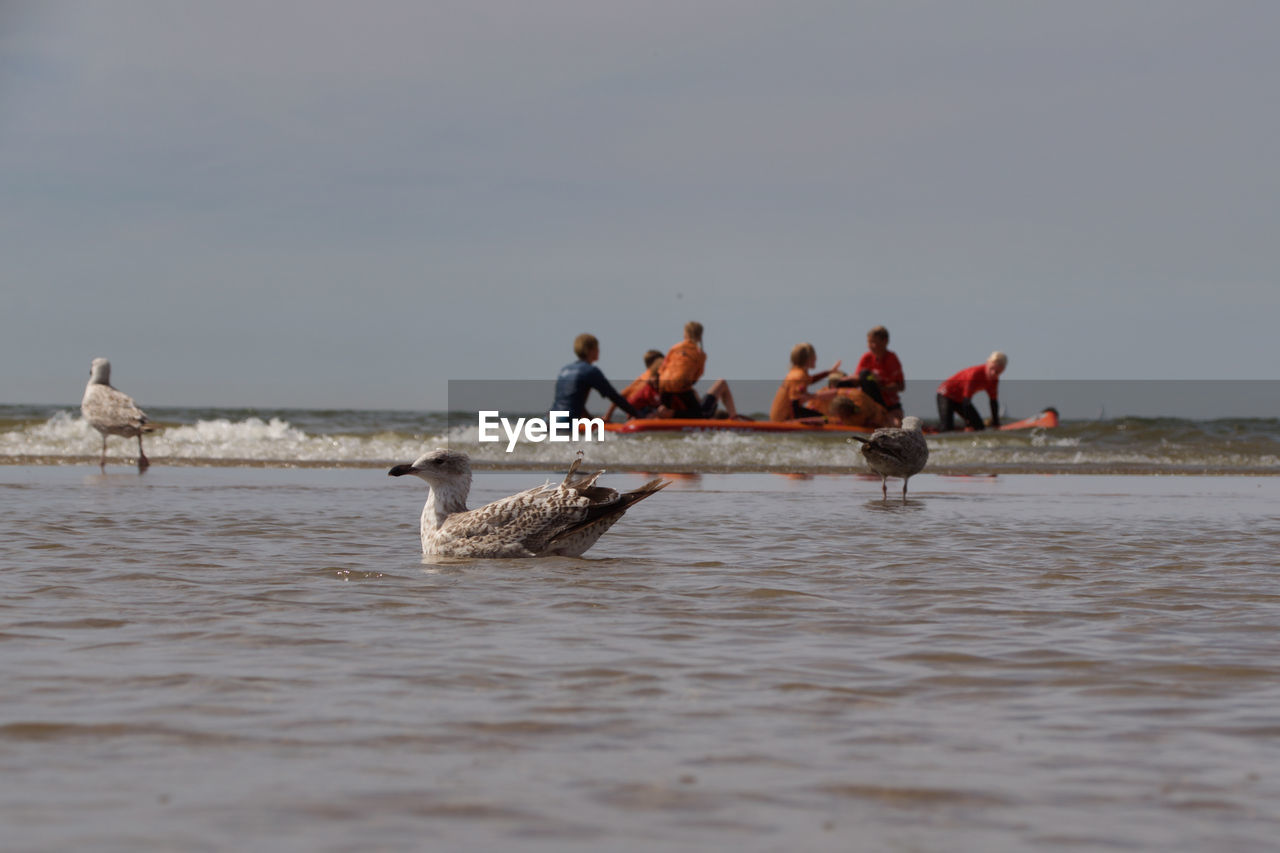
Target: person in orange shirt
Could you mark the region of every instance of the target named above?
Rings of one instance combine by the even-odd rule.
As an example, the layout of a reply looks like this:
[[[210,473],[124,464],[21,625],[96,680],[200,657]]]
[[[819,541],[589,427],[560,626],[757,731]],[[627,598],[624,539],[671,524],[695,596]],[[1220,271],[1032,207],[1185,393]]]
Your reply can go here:
[[[894,420],[883,406],[860,388],[848,388],[841,391],[828,402],[826,423],[875,429],[896,425]]]
[[[669,417],[670,411],[662,407],[658,390],[658,375],[664,359],[663,352],[652,348],[644,354],[643,360],[646,368],[644,372],[621,391],[622,396],[636,409],[640,418]],[[606,422],[610,421],[617,407],[612,404],[604,416]]]
[[[730,418],[740,419],[728,384],[722,378],[715,381],[705,396],[700,398],[694,389],[694,385],[702,375],[707,355],[702,347],[703,325],[696,321],[691,321],[684,326],[684,339],[669,350],[658,373],[660,399],[663,406],[672,411],[672,417],[693,419],[715,417],[718,403],[723,404]]]
[[[958,372],[943,382],[937,390],[936,399],[941,431],[955,430],[954,417],[958,412],[971,429],[984,430],[984,424],[971,399],[978,391],[986,391],[990,402],[991,414],[990,426],[999,429],[998,381],[1007,364],[1007,357],[1003,352],[997,351],[991,354],[985,364],[976,365]]]
[[[770,420],[776,422],[823,416],[822,412],[815,408],[810,408],[808,404],[817,401],[819,396],[834,397],[836,390],[826,389],[811,395],[808,390],[809,385],[826,378],[841,367],[839,359],[829,370],[809,375],[808,370],[816,366],[816,349],[808,342],[796,345],[791,352],[791,366],[776,394],[770,410]]]

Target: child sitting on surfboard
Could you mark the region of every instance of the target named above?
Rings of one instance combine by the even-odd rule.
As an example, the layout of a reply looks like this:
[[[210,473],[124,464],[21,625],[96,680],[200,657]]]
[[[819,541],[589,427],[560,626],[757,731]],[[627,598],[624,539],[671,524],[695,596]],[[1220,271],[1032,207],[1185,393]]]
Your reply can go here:
[[[770,421],[787,421],[815,417],[822,417],[823,413],[816,406],[819,396],[830,397],[836,392],[832,389],[824,389],[812,395],[808,390],[809,386],[839,370],[841,363],[838,359],[831,369],[813,374],[807,372],[816,366],[816,351],[812,344],[805,342],[795,346],[790,355],[791,366],[776,394],[770,410]]]
[[[688,419],[715,418],[718,403],[724,406],[730,418],[746,420],[737,413],[733,397],[726,380],[717,379],[705,396],[700,397],[694,389],[695,383],[701,378],[707,355],[702,347],[703,326],[700,322],[691,321],[684,326],[684,339],[669,350],[658,373],[661,404],[672,411],[672,417]]]
[[[894,420],[886,409],[860,388],[843,389],[828,402],[826,423],[875,429],[896,425]]]
[[[661,405],[658,375],[664,360],[663,352],[651,348],[643,356],[645,371],[621,391],[621,395],[637,410],[638,418],[671,418],[671,411]],[[611,405],[604,417],[605,422],[610,422],[617,407]]]
[[[873,378],[880,395],[880,400],[893,420],[893,425],[900,425],[903,414],[903,409],[900,399],[900,394],[905,388],[905,380],[902,365],[896,354],[888,349],[889,339],[889,332],[885,326],[878,325],[869,330],[867,337],[868,351],[861,356],[854,370],[854,375],[863,378]]]

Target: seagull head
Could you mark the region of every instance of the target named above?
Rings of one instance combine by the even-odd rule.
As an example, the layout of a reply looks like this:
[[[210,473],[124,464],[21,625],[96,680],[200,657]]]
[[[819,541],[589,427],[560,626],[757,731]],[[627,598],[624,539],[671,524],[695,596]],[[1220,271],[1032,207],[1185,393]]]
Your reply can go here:
[[[93,384],[101,384],[105,385],[109,384],[111,367],[108,359],[99,357],[92,360],[91,365],[91,377],[90,382]]]
[[[389,476],[415,475],[433,485],[443,485],[461,482],[470,483],[471,471],[468,455],[462,452],[443,449],[435,449],[421,456],[412,463],[396,465],[387,472]]]

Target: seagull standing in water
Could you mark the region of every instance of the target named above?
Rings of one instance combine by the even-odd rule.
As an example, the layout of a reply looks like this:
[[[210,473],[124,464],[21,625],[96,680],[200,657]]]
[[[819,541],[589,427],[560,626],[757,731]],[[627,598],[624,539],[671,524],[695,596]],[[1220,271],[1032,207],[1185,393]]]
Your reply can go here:
[[[396,465],[388,471],[389,476],[415,475],[427,482],[431,489],[421,515],[421,539],[423,554],[457,557],[502,557],[581,556],[634,504],[664,488],[669,482],[658,478],[626,494],[594,484],[603,471],[576,476],[583,457],[580,452],[560,485],[547,483],[469,511],[465,505],[472,479],[469,457],[461,452],[437,448],[409,464]]]
[[[890,476],[903,478],[903,500],[905,504],[909,477],[921,471],[927,462],[929,452],[921,427],[921,420],[913,415],[903,419],[901,428],[878,428],[869,439],[856,435],[852,437],[862,443],[861,452],[869,468],[882,477],[882,496],[887,501],[887,480]]]
[[[138,437],[138,471],[144,471],[150,464],[143,451],[142,442],[143,433],[153,431],[156,427],[148,421],[146,414],[138,408],[130,397],[110,385],[110,362],[104,358],[94,358],[91,364],[91,375],[83,396],[81,408],[84,419],[102,435],[102,453],[99,467],[105,470],[107,436]]]

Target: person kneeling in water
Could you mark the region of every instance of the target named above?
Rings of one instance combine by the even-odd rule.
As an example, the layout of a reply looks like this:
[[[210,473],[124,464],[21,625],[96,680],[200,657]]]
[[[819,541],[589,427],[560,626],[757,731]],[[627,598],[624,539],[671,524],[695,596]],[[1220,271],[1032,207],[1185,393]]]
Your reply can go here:
[[[999,378],[1007,366],[1007,357],[1003,352],[994,351],[985,363],[967,368],[953,375],[939,386],[936,397],[941,432],[955,430],[954,415],[960,414],[970,428],[981,431],[986,427],[972,402],[972,398],[978,391],[985,391],[989,397],[991,412],[991,428],[1000,427],[998,392]]]

